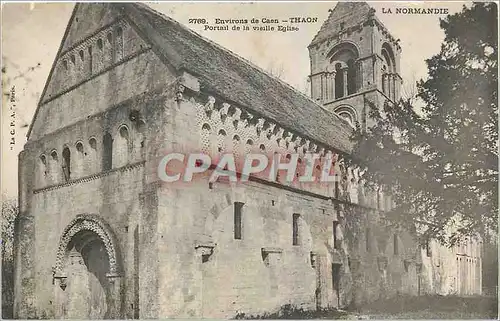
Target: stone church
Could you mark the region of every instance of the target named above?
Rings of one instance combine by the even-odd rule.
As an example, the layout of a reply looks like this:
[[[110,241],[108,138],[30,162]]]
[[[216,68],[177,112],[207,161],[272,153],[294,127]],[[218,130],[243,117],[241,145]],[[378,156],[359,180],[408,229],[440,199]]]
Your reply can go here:
[[[239,313],[252,314],[274,311],[287,304],[304,309],[345,307],[399,294],[418,295],[424,291],[425,250],[415,241],[414,232],[392,228],[383,218],[383,212],[393,206],[390,193],[366,189],[359,170],[343,165],[353,146],[349,138],[355,125],[365,129],[370,123],[367,100],[378,106],[400,98],[400,45],[366,3],[338,3],[309,46],[311,98],[301,93],[242,58],[142,4],[128,3],[76,4],[49,75],[28,134],[28,140],[19,157],[19,216],[15,244],[15,318],[104,318],[233,317]],[[209,182],[206,175],[194,182],[165,183],[159,179],[157,170],[160,159],[169,152],[291,154],[319,153],[332,155],[339,180],[333,184],[311,184],[253,179],[245,183]]]

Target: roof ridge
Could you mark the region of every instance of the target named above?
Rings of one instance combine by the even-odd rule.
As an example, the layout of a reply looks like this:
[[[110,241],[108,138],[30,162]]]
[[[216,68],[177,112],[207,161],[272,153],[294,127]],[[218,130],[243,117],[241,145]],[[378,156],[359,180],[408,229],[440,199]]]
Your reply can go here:
[[[238,59],[243,61],[253,68],[261,72],[267,76],[273,79],[277,80],[283,85],[294,91],[299,94],[304,98],[310,101],[323,110],[330,113],[334,115],[339,119],[348,124],[346,120],[334,113],[328,110],[323,106],[319,104],[310,97],[303,93],[286,82],[271,74],[267,71],[245,58],[215,42],[196,32],[174,19],[152,8],[145,3],[135,3],[135,2],[130,5],[140,6],[145,9],[150,11],[155,14],[160,16],[171,22],[176,24],[188,32],[198,37],[217,48],[228,53]]]

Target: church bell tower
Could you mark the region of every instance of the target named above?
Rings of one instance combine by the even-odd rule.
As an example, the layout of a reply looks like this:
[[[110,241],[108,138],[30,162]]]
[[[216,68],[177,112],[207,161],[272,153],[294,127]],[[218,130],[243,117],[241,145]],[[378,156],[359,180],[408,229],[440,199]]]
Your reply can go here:
[[[375,10],[364,2],[338,2],[308,47],[309,51],[311,70],[310,78],[311,86],[311,97],[330,111],[336,113],[354,127],[359,125],[364,129],[371,124],[368,117],[369,109],[366,100],[372,101],[379,108],[385,101],[394,102],[399,99],[402,80],[400,73],[400,60],[401,48],[398,41],[393,37],[375,15]]]

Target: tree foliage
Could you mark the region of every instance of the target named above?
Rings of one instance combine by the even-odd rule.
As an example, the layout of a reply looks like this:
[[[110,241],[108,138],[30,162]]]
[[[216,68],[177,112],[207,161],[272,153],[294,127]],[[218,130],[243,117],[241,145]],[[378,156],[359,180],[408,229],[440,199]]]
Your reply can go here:
[[[2,279],[2,318],[12,318],[13,314],[14,284],[14,248],[13,244],[14,242],[15,222],[18,212],[17,200],[3,200],[2,203]]]
[[[391,187],[391,191],[397,201],[397,207],[386,215],[400,225],[409,225],[423,221],[428,228],[423,236],[454,242],[457,238],[478,233],[485,235],[497,230],[498,192],[498,75],[497,58],[498,54],[497,7],[495,3],[475,3],[470,7],[463,7],[462,11],[440,20],[440,25],[446,35],[439,53],[427,60],[428,78],[417,83],[417,97],[423,106],[419,111],[413,99],[405,98],[394,104],[387,103],[378,111],[370,101],[371,109],[370,115],[376,124],[364,132],[358,131],[354,138],[356,143],[354,155],[361,166],[367,168],[366,179],[374,184]],[[446,229],[454,225],[454,233]]]

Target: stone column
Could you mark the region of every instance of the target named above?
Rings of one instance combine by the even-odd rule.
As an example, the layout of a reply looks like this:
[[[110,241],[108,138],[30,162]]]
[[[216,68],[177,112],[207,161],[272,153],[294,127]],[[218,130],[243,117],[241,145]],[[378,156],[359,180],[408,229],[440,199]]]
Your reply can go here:
[[[336,71],[330,73],[330,80],[331,78],[330,84],[330,88],[329,90],[331,94],[331,99],[334,100],[336,96],[335,89],[335,83]]]
[[[331,83],[330,74],[327,72],[325,72],[325,101],[329,101],[330,97],[330,81]]]
[[[397,78],[395,73],[391,74],[391,96],[392,100],[396,101],[396,84]]]
[[[387,81],[387,96],[390,98],[388,99],[392,99],[393,90],[392,87],[392,75],[393,74],[389,73],[386,75]]]
[[[321,73],[320,79],[321,89],[321,101],[324,102],[326,97],[325,94],[326,94],[325,89],[325,84],[326,80],[325,73]]]
[[[388,95],[388,79],[387,74],[383,74],[382,77],[382,87],[384,88],[382,88],[385,95]]]
[[[357,61],[356,64],[356,91],[358,91],[362,89],[363,85],[363,72],[362,63],[359,61]]]
[[[348,95],[348,79],[347,74],[348,68],[344,68],[340,70],[342,70],[343,80],[343,95],[344,97]]]
[[[111,307],[108,307],[109,314],[109,318],[116,319],[123,319],[124,315],[123,314],[123,306],[122,294],[123,290],[122,288],[123,284],[123,280],[122,276],[116,273],[108,273],[106,276],[109,282],[110,292],[110,298],[109,302]]]
[[[399,100],[400,96],[401,85],[401,81],[399,76],[398,74],[394,74],[395,80],[395,100]]]

